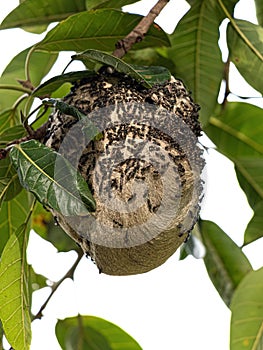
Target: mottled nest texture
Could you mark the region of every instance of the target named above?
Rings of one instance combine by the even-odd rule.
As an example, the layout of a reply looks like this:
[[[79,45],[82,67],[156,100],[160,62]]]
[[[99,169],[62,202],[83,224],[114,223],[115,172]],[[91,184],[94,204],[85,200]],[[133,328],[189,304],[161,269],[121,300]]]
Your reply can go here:
[[[127,75],[114,72],[100,74],[76,82],[71,91],[63,100],[85,114],[95,127],[98,134],[87,137],[87,127],[70,115],[66,115],[58,111],[51,116],[48,130],[45,139],[45,144],[62,154],[78,169],[87,182],[96,201],[96,211],[85,216],[73,217],[66,217],[55,211],[51,210],[60,225],[82,248],[86,255],[91,257],[101,272],[111,275],[129,275],[147,272],[163,264],[188,237],[198,218],[202,193],[202,181],[200,176],[204,166],[201,148],[197,146],[197,137],[202,134],[198,118],[199,106],[195,104],[181,81],[173,78],[169,81],[147,88]]]

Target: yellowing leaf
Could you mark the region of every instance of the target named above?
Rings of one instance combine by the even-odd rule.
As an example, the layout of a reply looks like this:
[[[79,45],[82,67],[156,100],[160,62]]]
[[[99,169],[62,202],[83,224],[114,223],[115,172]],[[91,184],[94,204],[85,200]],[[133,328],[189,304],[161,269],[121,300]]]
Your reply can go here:
[[[8,341],[15,350],[28,350],[31,342],[31,324],[29,298],[27,284],[27,264],[25,260],[26,256],[25,251],[23,235],[25,235],[26,225],[22,225],[16,234],[12,234],[5,247],[1,258],[0,271],[0,317],[2,322],[5,335]],[[20,246],[19,237],[22,241],[22,246]]]
[[[242,281],[238,287],[233,297],[231,305],[232,315],[231,322],[230,345],[230,350],[261,350],[263,345],[263,268],[259,269],[259,270],[250,272]]]

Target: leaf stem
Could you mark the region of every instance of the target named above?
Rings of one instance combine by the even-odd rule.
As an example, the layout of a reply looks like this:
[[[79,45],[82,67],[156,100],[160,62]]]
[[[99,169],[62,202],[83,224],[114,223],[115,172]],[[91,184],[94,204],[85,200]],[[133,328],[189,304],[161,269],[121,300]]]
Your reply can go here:
[[[2,84],[0,84],[0,91],[1,89],[12,90],[22,92],[29,94],[31,94],[32,90],[25,87],[16,85]]]
[[[28,98],[28,96],[29,95],[25,94],[21,96],[15,101],[15,102],[12,107],[13,110],[16,110],[19,105],[24,99]]]
[[[150,27],[153,23],[155,19],[166,5],[169,1],[170,0],[159,0],[145,17],[142,18],[142,19],[134,29],[124,38],[120,40],[115,44],[116,48],[113,52],[112,55],[118,58],[122,58],[131,48],[134,44],[139,42],[143,40],[143,39]]]
[[[30,76],[29,65],[31,57],[34,51],[34,45],[29,51],[26,57],[25,64],[25,73],[26,81],[30,81],[29,82],[31,81]]]
[[[65,279],[69,278],[73,279],[74,273],[83,255],[83,253],[81,249],[76,250],[78,256],[76,260],[72,266],[60,280],[52,285],[50,294],[44,303],[39,310],[37,314],[33,317],[32,321],[36,320],[37,319],[41,319],[43,316],[43,312],[47,305],[50,300],[59,287]]]
[[[226,16],[230,21],[233,27],[242,39],[246,44],[255,54],[261,61],[263,61],[263,57],[259,51],[257,49],[246,36],[238,26],[235,20],[228,11],[224,4],[222,0],[218,0],[219,3],[222,9]]]

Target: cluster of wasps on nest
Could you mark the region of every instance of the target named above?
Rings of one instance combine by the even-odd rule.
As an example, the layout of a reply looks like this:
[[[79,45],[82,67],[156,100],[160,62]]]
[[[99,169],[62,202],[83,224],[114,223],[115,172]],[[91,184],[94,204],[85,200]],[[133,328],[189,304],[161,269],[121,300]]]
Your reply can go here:
[[[199,106],[193,102],[192,98],[181,81],[173,78],[161,84],[156,84],[151,88],[146,88],[139,82],[124,74],[105,70],[99,74],[76,82],[63,101],[81,111],[100,130],[99,135],[88,141],[79,134],[75,117],[57,111],[51,116],[44,143],[65,156],[77,167],[89,186],[96,202],[96,211],[85,217],[66,217],[53,210],[52,214],[56,216],[59,224],[82,248],[85,253],[92,258],[101,272],[112,275],[128,275],[142,273],[149,271],[165,262],[187,238],[198,218],[200,207],[200,200],[203,190],[201,175],[204,165],[201,148],[197,146],[197,139],[201,134],[201,128],[198,119]]]

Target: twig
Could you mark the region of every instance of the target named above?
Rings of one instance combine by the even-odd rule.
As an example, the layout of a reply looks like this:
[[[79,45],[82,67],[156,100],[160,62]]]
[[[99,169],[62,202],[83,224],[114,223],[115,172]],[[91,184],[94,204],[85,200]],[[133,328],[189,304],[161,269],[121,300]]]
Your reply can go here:
[[[75,262],[72,266],[62,278],[57,282],[52,285],[50,294],[44,303],[39,310],[37,314],[33,317],[32,321],[36,320],[37,319],[41,319],[43,316],[43,312],[47,305],[50,300],[56,291],[65,279],[69,278],[73,279],[73,277],[75,270],[81,259],[83,255],[82,249],[81,251],[80,249],[76,251],[78,254],[78,256]]]
[[[134,29],[123,39],[119,40],[116,44],[116,48],[112,54],[112,55],[116,57],[121,58],[129,51],[134,44],[139,42],[142,41],[145,35],[156,18],[169,1],[170,0],[159,0],[156,4],[145,17],[142,18],[142,19]]]

